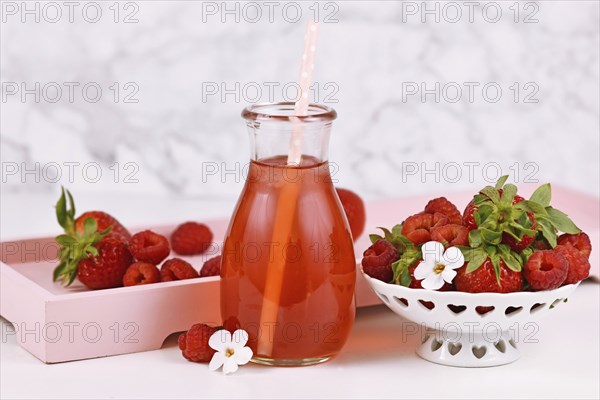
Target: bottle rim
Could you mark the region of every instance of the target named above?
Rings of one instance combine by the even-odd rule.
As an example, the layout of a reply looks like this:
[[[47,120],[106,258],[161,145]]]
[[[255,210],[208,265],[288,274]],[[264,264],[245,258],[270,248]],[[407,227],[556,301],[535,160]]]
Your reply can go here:
[[[294,108],[295,102],[277,102],[275,103],[257,103],[244,108],[241,115],[246,120],[251,121],[266,122],[270,121],[277,122],[304,123],[327,123],[337,119],[337,113],[333,108],[320,104],[309,104],[307,115],[300,116],[296,116]]]

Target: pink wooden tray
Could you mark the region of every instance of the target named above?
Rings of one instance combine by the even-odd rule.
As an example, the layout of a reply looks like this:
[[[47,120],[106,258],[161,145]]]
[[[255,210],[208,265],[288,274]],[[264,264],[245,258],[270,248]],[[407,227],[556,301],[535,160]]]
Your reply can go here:
[[[221,323],[219,301],[219,277],[214,277],[107,290],[89,291],[76,282],[72,287],[66,289],[51,279],[56,260],[57,247],[52,238],[36,238],[23,240],[0,242],[0,314],[13,324],[14,331],[5,334],[15,336],[20,345],[45,363],[53,363],[158,349],[169,334],[186,330],[194,323],[203,322],[217,325]],[[374,232],[377,226],[391,226],[401,221],[407,216],[422,210],[429,196],[374,202],[367,205],[367,232],[354,244],[358,261],[369,243],[367,233]],[[560,188],[553,188],[553,204],[568,213],[591,237],[593,246],[597,244],[600,235],[599,226],[598,199]],[[380,304],[360,273],[357,274],[356,301],[359,307]],[[207,223],[214,233],[215,238],[223,238],[228,222],[221,220]],[[462,208],[473,194],[465,193],[447,196]],[[187,258],[197,269],[213,254]],[[599,252],[597,248],[592,254],[592,274],[598,277]],[[158,233],[170,234],[175,226],[150,227]],[[532,191],[525,186],[522,191],[527,195]]]

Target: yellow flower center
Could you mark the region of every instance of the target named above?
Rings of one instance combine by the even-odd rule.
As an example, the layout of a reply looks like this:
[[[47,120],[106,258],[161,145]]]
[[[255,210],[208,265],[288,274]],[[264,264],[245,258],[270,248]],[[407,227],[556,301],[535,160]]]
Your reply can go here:
[[[436,264],[434,271],[436,274],[440,274],[444,271],[445,267],[443,264]]]
[[[227,348],[225,354],[226,357],[230,357],[236,352],[233,349],[229,348]]]

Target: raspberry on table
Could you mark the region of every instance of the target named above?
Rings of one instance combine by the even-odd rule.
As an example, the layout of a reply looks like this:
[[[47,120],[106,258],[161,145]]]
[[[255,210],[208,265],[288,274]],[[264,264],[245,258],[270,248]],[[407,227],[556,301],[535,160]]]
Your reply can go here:
[[[460,212],[454,204],[444,197],[439,197],[441,198],[436,198],[429,201],[424,210],[427,213],[433,214],[440,213],[446,216],[449,220],[448,224],[454,224],[461,225],[463,221],[462,222],[462,217]]]
[[[177,253],[181,255],[192,255],[201,254],[208,250],[212,241],[213,235],[209,228],[206,225],[194,222],[187,222],[178,226],[172,234],[171,237],[171,248]]]
[[[178,345],[184,357],[188,360],[194,362],[209,362],[213,356],[215,352],[208,344],[210,338],[218,329],[205,324],[195,324],[186,332],[181,334],[178,339]]]
[[[399,259],[399,255],[397,249],[388,241],[381,239],[374,243],[363,253],[362,266],[365,273],[371,277],[387,283],[393,279],[393,272],[391,266],[391,264]]]
[[[167,258],[170,252],[170,247],[167,238],[150,230],[147,230],[137,233],[130,239],[129,244],[130,251],[137,261],[145,262],[156,265],[160,264],[163,260]]]
[[[203,277],[216,276],[220,275],[221,267],[221,254],[206,261],[202,267],[198,276]]]
[[[569,265],[566,258],[559,252],[551,250],[541,250],[533,253],[528,259],[525,265],[524,275],[532,290],[536,291],[543,290],[548,290],[558,288],[565,280],[567,276]]]
[[[431,240],[439,242],[443,244],[445,248],[453,246],[466,246],[469,244],[468,239],[469,233],[469,229],[465,226],[454,224],[449,224],[447,225],[439,226],[431,229]]]
[[[565,234],[561,235],[558,239],[558,245],[569,245],[574,247],[579,250],[581,254],[587,258],[589,258],[592,250],[591,242],[588,235],[583,232],[577,234]]]
[[[177,280],[183,280],[187,279],[198,278],[199,276],[196,270],[186,261],[182,259],[178,258],[173,258],[164,262],[161,268],[160,274],[161,276],[161,282],[165,282]]]
[[[571,284],[576,283],[588,277],[591,267],[590,263],[587,257],[585,257],[583,252],[582,252],[572,245],[559,245],[553,250],[559,253],[566,259],[568,266],[568,271],[563,284]]]
[[[153,264],[148,263],[144,262],[136,262],[129,266],[123,278],[123,286],[131,286],[155,283],[161,282],[160,273],[157,267]]]

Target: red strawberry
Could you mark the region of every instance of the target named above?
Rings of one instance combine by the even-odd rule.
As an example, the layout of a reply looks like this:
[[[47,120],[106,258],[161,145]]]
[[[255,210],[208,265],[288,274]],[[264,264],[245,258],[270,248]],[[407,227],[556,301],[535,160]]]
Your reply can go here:
[[[93,212],[85,213],[75,220],[75,206],[71,193],[63,189],[56,205],[56,216],[65,233],[56,237],[56,241],[61,246],[60,255],[60,263],[55,269],[53,275],[53,281],[60,279],[65,286],[69,286],[76,277],[86,286],[92,289],[101,289],[121,286],[124,273],[133,261],[124,238],[129,234],[116,220],[105,213],[99,212]]]
[[[475,270],[468,273],[466,271],[468,263],[457,270],[457,275],[454,281],[456,289],[459,291],[474,293],[490,292],[501,293],[506,293],[520,291],[522,288],[523,280],[521,272],[516,272],[508,268],[502,260],[499,260],[499,278],[497,276],[492,263],[489,257],[480,267]]]
[[[424,243],[431,240],[430,228],[442,226],[447,224],[449,220],[444,214],[438,213],[433,214],[422,212],[409,217],[404,222],[402,228],[402,234],[416,245]]]
[[[178,226],[172,234],[171,237],[171,248],[177,253],[181,255],[190,255],[201,254],[207,250],[211,244],[213,236],[211,231],[206,225],[194,222],[187,222]]]
[[[221,265],[221,257],[220,255],[207,260],[204,264],[200,271],[199,276],[201,277],[216,276],[220,275]]]
[[[431,229],[431,240],[433,240],[442,243],[447,248],[453,246],[466,246],[469,244],[468,240],[469,230],[465,226],[453,224],[446,225],[435,227]]]
[[[586,233],[582,232],[577,234],[565,234],[561,235],[558,239],[558,245],[569,245],[575,247],[584,257],[589,258],[591,253],[592,248],[591,243],[589,237]]]
[[[525,265],[524,275],[532,290],[536,291],[543,290],[548,290],[557,288],[565,281],[569,267],[567,260],[558,252],[550,250],[535,251],[528,259]]]
[[[161,281],[165,282],[177,280],[183,280],[187,279],[198,278],[199,276],[196,270],[187,262],[179,258],[174,258],[164,262],[161,268]]]
[[[178,345],[184,357],[188,360],[194,362],[209,362],[212,358],[215,352],[208,344],[210,338],[218,329],[205,324],[194,324],[187,332],[180,335],[178,341]]]
[[[147,284],[160,282],[160,272],[156,266],[152,264],[144,262],[137,262],[130,265],[125,274],[123,278],[123,286],[131,286]]]
[[[390,265],[399,259],[399,255],[397,249],[389,242],[385,240],[379,240],[371,245],[363,254],[362,264],[364,273],[371,277],[386,282],[390,282],[393,278],[393,271]]]
[[[132,263],[133,259],[125,243],[116,236],[105,237],[94,245],[99,255],[95,256],[90,254],[87,258],[80,260],[77,265],[77,276],[79,281],[91,289],[101,289],[112,288],[122,286],[124,274]]]
[[[355,193],[347,189],[335,188],[344,210],[349,224],[353,239],[356,240],[364,231],[366,220],[366,211],[364,203],[360,197]]]
[[[568,271],[563,284],[571,284],[576,283],[588,277],[591,266],[588,259],[576,247],[569,245],[559,245],[553,250],[561,255],[566,259],[568,266]]]
[[[460,212],[455,205],[448,200],[444,197],[440,197],[429,201],[424,210],[427,213],[433,214],[440,213],[446,216],[449,220],[448,224],[453,224],[462,225],[462,217]]]
[[[86,219],[91,218],[96,219],[97,231],[103,231],[112,226],[111,233],[114,234],[119,235],[126,241],[131,238],[131,234],[123,225],[110,215],[101,211],[90,211],[82,214],[75,220],[75,231],[81,234],[84,234],[84,223]]]
[[[167,238],[149,230],[136,233],[130,240],[129,245],[130,251],[137,261],[140,261],[156,265],[161,263],[170,254],[170,247]]]

